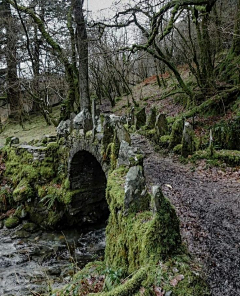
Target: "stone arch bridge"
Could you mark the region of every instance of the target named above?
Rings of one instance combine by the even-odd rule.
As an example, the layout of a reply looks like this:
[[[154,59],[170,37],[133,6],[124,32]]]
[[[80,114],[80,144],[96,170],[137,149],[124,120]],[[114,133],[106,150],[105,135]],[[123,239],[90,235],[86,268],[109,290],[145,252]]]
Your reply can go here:
[[[16,138],[10,139],[10,147],[15,150],[18,164],[17,185],[13,192],[14,200],[18,205],[27,202],[31,220],[45,227],[61,224],[70,225],[96,224],[107,220],[109,213],[109,203],[106,198],[109,176],[116,170],[124,167],[125,175],[124,184],[122,184],[124,205],[123,209],[125,214],[133,209],[137,211],[142,209],[144,201],[150,196],[147,192],[143,169],[143,153],[136,147],[132,147],[130,135],[120,117],[113,115],[101,115],[92,128],[86,132],[78,122],[78,115],[72,120],[62,121],[57,128],[57,137],[46,136],[43,140],[44,145],[19,145]],[[47,205],[54,204],[56,209],[52,212],[42,204],[41,199]],[[8,165],[14,174],[16,160]],[[55,202],[50,199],[55,197]]]
[[[108,205],[106,199],[106,194],[107,180],[110,173],[115,169],[121,166],[127,168],[128,172],[124,186],[125,190],[125,211],[127,212],[130,207],[141,208],[141,199],[144,199],[147,193],[144,175],[142,165],[144,154],[137,148],[132,147],[130,135],[122,122],[121,117],[113,115],[102,115],[96,123],[93,129],[85,133],[82,125],[78,125],[75,120],[62,122],[58,127],[58,137],[64,139],[64,144],[69,147],[68,170],[68,176],[71,190],[76,192],[73,197],[70,208],[70,215],[74,216],[77,215],[83,217],[83,221],[95,222],[106,219],[109,214]]]

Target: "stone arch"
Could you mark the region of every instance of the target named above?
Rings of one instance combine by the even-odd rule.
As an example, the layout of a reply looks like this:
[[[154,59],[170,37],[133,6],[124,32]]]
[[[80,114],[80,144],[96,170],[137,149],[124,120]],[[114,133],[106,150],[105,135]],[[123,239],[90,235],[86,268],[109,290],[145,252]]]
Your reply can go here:
[[[72,147],[69,154],[68,167],[68,172],[70,176],[70,174],[72,161],[76,154],[82,151],[88,152],[93,155],[100,165],[107,179],[108,172],[109,170],[109,166],[103,158],[102,156],[101,149],[101,145],[94,145],[91,140],[82,140],[79,142],[75,142]]]
[[[99,158],[99,154],[94,154],[86,149],[86,147],[79,146],[72,149],[70,153],[68,172],[71,192],[74,192],[69,211],[72,218],[71,220],[77,223],[81,222],[85,224],[98,224],[107,220],[109,214],[108,205],[106,200],[107,172],[106,166],[103,170],[101,162],[101,158]]]

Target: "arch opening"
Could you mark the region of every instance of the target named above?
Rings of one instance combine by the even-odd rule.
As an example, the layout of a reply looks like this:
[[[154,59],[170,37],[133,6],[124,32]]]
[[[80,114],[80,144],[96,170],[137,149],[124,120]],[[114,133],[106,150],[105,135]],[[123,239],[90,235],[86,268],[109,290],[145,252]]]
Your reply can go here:
[[[107,203],[105,193],[106,195],[106,190],[107,180],[104,172],[100,164],[97,160],[92,154],[85,150],[81,150],[76,153],[73,157],[70,163],[69,172],[70,189],[74,192],[69,210],[69,212],[71,223],[69,224],[80,224],[88,226],[92,225],[99,226],[99,227],[105,224],[109,214],[108,204]]]

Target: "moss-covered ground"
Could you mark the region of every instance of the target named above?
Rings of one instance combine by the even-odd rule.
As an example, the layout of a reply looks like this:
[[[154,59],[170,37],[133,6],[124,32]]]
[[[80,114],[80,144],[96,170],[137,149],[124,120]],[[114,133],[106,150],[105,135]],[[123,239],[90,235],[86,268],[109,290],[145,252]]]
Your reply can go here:
[[[7,119],[3,124],[3,130],[0,134],[0,146],[5,145],[7,137],[18,137],[21,143],[28,143],[32,141],[37,141],[41,139],[45,135],[56,135],[56,128],[52,125],[47,125],[47,124],[42,115],[31,114],[31,115],[27,116],[22,126],[20,124]],[[58,106],[53,108],[53,112],[51,115],[53,119],[57,119],[59,115],[60,111],[60,107]]]

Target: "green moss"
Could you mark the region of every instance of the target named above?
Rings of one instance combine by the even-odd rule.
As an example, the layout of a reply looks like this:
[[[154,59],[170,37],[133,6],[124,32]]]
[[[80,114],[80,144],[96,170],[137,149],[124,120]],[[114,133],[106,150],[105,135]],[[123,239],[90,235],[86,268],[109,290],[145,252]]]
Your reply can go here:
[[[156,132],[155,128],[149,130],[146,125],[145,127],[144,125],[144,128],[143,126],[139,132],[141,134],[145,136],[151,140],[154,140],[156,137]]]
[[[123,278],[116,287],[109,287],[112,289],[107,292],[90,293],[87,295],[108,296],[134,296],[147,295],[151,296],[156,294],[154,290],[156,286],[163,291],[167,292],[171,292],[171,295],[180,296],[205,296],[210,295],[209,288],[199,274],[199,267],[191,262],[188,256],[184,255],[180,255],[164,262],[160,261],[155,265],[149,264],[135,271],[125,279]],[[60,291],[56,291],[52,296],[57,296],[55,295],[63,296],[68,294],[73,295],[81,295],[83,291],[85,283],[83,279],[94,278],[97,280],[105,275],[105,282],[103,288],[106,288],[108,279],[107,270],[103,262],[94,262],[89,264],[75,275],[71,283],[66,286]]]
[[[112,142],[110,142],[107,146],[106,151],[102,150],[102,152],[101,152],[105,161],[110,162],[110,170],[113,171],[116,167],[117,163],[117,159],[120,146],[119,140],[118,140],[116,132],[114,132],[114,136],[113,137]],[[104,150],[104,147],[103,148]]]
[[[166,136],[161,136],[159,140],[159,144],[160,146],[165,148],[169,147],[170,139],[170,135],[164,135]]]
[[[176,145],[173,149],[173,152],[180,155],[182,151],[182,144],[180,144]]]
[[[20,219],[24,217],[25,215],[25,210],[23,205],[22,205],[20,206],[16,209],[16,210],[14,214],[14,216],[18,217]]]
[[[237,118],[229,120],[230,121],[222,121],[214,126],[213,129],[213,134],[215,150],[216,149],[238,150],[239,150],[240,144],[240,117],[237,117]]]
[[[66,178],[63,184],[64,184],[64,188],[67,190],[70,189],[70,182],[68,178]]]
[[[182,119],[178,119],[173,123],[171,132],[169,140],[169,149],[173,149],[176,145],[181,144],[182,140],[183,126],[183,121]]]
[[[213,155],[210,154],[210,151],[206,150],[202,150],[204,151],[196,151],[194,155],[191,157],[191,161],[195,161],[198,159],[206,159],[209,161],[211,161],[212,165],[218,166],[223,162],[227,163],[228,165],[235,166],[239,166],[240,164],[240,151],[234,150],[222,150],[214,151]]]
[[[110,209],[114,210],[114,207],[119,208],[117,207],[122,207],[124,202],[124,190],[125,178],[128,170],[127,168],[122,166],[115,170],[109,175],[107,185],[106,196]]]
[[[4,221],[4,224],[7,228],[11,229],[9,228],[13,228],[17,226],[18,224],[19,226],[20,220],[19,221],[18,217],[14,216],[12,217],[10,217]]]
[[[231,165],[238,166],[240,165],[240,151],[228,150],[219,150],[221,151],[216,151],[213,156],[213,158],[223,161]]]
[[[129,158],[130,166],[135,166],[144,164],[143,163],[144,155],[142,154],[137,154],[133,157],[131,157]]]
[[[48,144],[46,148],[46,151],[51,152],[56,152],[59,148],[59,144],[56,142],[52,142]]]
[[[109,292],[95,293],[94,294],[90,293],[89,295],[94,296],[94,295],[101,296],[126,296],[133,295],[135,291],[136,291],[140,288],[141,284],[141,283],[147,276],[147,269],[145,268],[141,268],[133,275],[131,279],[127,280],[124,284],[117,286],[116,288]]]
[[[79,271],[75,274],[74,274],[73,278],[70,283],[60,290],[59,289],[54,291],[52,295],[52,296],[56,296],[56,295],[60,296],[64,296],[68,294],[70,293],[68,292],[75,293],[72,295],[81,295],[82,291],[82,281],[84,284],[84,280],[90,277],[95,278],[97,279],[100,275],[101,276],[105,273],[106,267],[104,262],[102,261],[93,261],[95,262],[91,262],[86,265]]]
[[[87,140],[88,139],[91,139],[93,134],[92,135],[92,130],[91,130],[87,132],[85,136]]]
[[[13,201],[12,196],[12,190],[11,188],[6,186],[7,187],[1,187],[0,190],[0,211],[4,211],[7,210],[8,206],[12,205]]]
[[[22,202],[28,200],[28,199],[33,197],[33,191],[32,187],[31,187],[26,179],[22,179],[16,188],[14,189],[13,194],[13,198],[15,202]]]
[[[199,274],[199,266],[193,264],[188,256],[184,255],[179,255],[172,258],[165,262],[161,261],[156,265],[149,266],[147,279],[142,283],[142,287],[143,287],[150,292],[150,295],[153,295],[153,286],[159,287],[163,290],[167,292],[172,291],[172,295],[181,296],[205,296],[210,295],[209,288],[203,278]]]
[[[154,216],[152,212],[144,210],[136,214],[124,215],[124,187],[126,172],[126,168],[120,168],[112,172],[108,178],[107,193],[107,199],[111,211],[108,224],[106,231],[107,235],[105,256],[106,260],[106,264],[114,268],[121,268],[129,273],[150,262],[156,263],[160,258],[164,258],[177,251],[179,245],[181,241],[179,231],[179,223],[174,210],[171,206],[169,201],[164,199],[159,212]]]
[[[46,181],[46,180],[50,180],[55,176],[55,172],[53,167],[51,166],[42,166],[39,168],[39,172],[42,179]]]
[[[39,173],[37,169],[31,165],[27,164],[28,165],[23,164],[25,165],[22,165],[20,174],[19,175],[20,179],[25,178],[29,183],[37,181],[39,178]]]
[[[62,217],[62,212],[53,210],[54,209],[47,209],[47,206],[42,203],[38,203],[38,208],[37,212],[35,206],[37,205],[34,203],[29,203],[27,204],[26,205],[26,211],[28,212],[30,220],[31,221],[36,224],[42,228],[49,229],[49,228],[54,229],[61,219]]]
[[[70,204],[72,200],[72,199],[75,195],[80,193],[81,192],[86,191],[86,189],[79,189],[75,190],[69,190],[63,191],[62,197],[61,198],[61,202],[63,202],[65,204]]]
[[[35,232],[37,228],[37,225],[33,223],[26,223],[22,226],[22,230],[24,230],[28,232]]]

